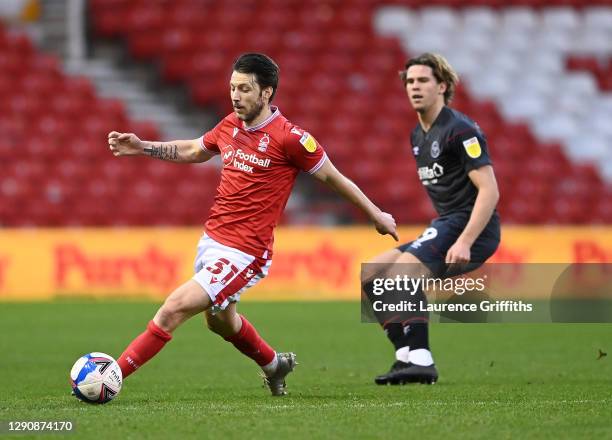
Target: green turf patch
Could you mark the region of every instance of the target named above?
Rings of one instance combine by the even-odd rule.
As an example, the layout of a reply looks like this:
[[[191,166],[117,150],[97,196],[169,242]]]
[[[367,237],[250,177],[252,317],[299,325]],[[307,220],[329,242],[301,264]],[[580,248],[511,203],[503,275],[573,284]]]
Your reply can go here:
[[[262,386],[256,365],[206,328],[201,317],[193,318],[176,332],[174,340],[152,361],[127,380],[117,400],[103,406],[87,405],[70,396],[68,374],[73,362],[85,352],[100,351],[117,356],[131,339],[141,332],[158,307],[153,303],[60,302],[27,304],[0,304],[0,420],[73,420],[76,425],[72,438],[99,436],[107,438],[281,438],[396,438],[409,435],[424,438],[612,438],[612,353],[598,360],[598,351],[610,352],[611,325],[599,324],[433,324],[430,337],[441,380],[433,386],[376,387],[372,377],[387,370],[393,360],[393,348],[376,325],[360,323],[360,309],[357,303],[244,303],[239,308],[276,350],[297,352],[299,365],[288,381],[290,396],[273,399]]]

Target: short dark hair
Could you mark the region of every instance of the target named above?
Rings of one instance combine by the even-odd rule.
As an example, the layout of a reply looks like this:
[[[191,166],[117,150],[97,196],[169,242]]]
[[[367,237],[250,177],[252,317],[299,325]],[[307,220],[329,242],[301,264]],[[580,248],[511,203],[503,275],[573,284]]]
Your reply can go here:
[[[266,55],[258,53],[247,53],[242,55],[234,62],[233,71],[246,74],[254,74],[255,78],[261,89],[268,87],[272,87],[273,90],[269,100],[271,102],[276,92],[278,86],[280,70],[276,62]]]
[[[425,53],[416,57],[409,59],[405,66],[405,70],[399,72],[401,79],[405,87],[407,80],[407,72],[410,67],[414,65],[423,65],[431,68],[434,76],[439,83],[445,83],[447,88],[444,94],[444,98],[445,104],[449,104],[453,98],[456,86],[459,81],[458,76],[452,67],[445,58],[441,55],[433,53]]]

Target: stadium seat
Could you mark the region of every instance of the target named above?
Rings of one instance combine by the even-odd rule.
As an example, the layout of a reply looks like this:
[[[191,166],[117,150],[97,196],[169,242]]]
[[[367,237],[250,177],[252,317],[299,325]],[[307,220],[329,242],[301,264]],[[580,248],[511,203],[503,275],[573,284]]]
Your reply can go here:
[[[106,145],[106,135],[116,124],[139,127],[149,137],[158,137],[157,128],[148,123],[137,125],[128,121],[122,101],[98,99],[90,81],[82,77],[71,77],[64,75],[58,59],[38,51],[27,37],[17,34],[6,34],[0,23],[0,67],[4,68],[0,74],[1,117],[0,123],[4,138],[0,142],[0,156],[4,162],[0,188],[3,198],[0,221],[3,226],[59,226],[77,224],[87,226],[109,224],[108,217],[93,209],[88,212],[74,208],[90,200],[98,207],[114,205],[104,192],[94,199],[88,191],[90,179],[95,177],[100,166],[113,160]],[[135,176],[135,168],[125,161],[128,176]]]
[[[415,176],[409,149],[409,133],[416,122],[396,74],[408,55],[430,50],[444,51],[462,76],[464,86],[457,90],[454,105],[474,118],[487,134],[503,194],[499,210],[513,222],[575,222],[600,221],[610,216],[609,204],[572,203],[577,196],[589,201],[592,195],[605,197],[612,166],[601,158],[610,151],[612,100],[608,102],[600,89],[612,89],[612,70],[608,64],[610,9],[593,7],[606,1],[554,0],[415,0],[391,1],[382,7],[370,0],[356,0],[350,5],[312,1],[267,0],[259,2],[236,2],[231,9],[219,1],[164,1],[92,0],[89,5],[95,36],[123,40],[136,58],[159,63],[164,80],[186,85],[194,103],[216,109],[220,114],[230,110],[227,95],[227,68],[240,52],[254,49],[272,54],[281,65],[282,77],[276,102],[291,120],[312,131],[346,173],[372,190],[373,197],[390,208],[411,206],[398,211],[398,221],[426,222],[434,213]],[[148,127],[132,125],[121,106],[101,101],[104,115],[91,114],[80,119],[87,141],[75,146],[74,159],[96,161],[96,189],[109,178],[128,179],[132,165],[119,165],[97,143],[109,125],[121,123],[147,133]],[[79,85],[77,78],[60,86],[75,96],[84,96],[73,104],[52,95],[49,106],[60,115],[74,115],[91,103],[98,102],[86,81]],[[165,182],[171,179],[194,197],[209,201],[213,195],[188,188],[186,177],[192,172],[175,172],[175,167],[135,162],[152,181]],[[131,207],[116,206],[118,223],[151,222],[156,207],[142,200],[156,187],[149,186],[133,193],[135,204]],[[9,96],[0,106],[36,115],[36,94],[17,99],[0,77],[0,96]],[[202,215],[177,203],[170,213],[158,213],[161,224],[200,222]],[[0,51],[0,66],[19,73],[23,61]],[[36,116],[36,130],[62,133],[61,128]],[[16,118],[3,123],[7,130],[24,134],[24,122]],[[50,88],[42,81],[27,80],[26,86],[45,94]],[[233,29],[255,21],[260,28],[240,34]],[[306,216],[293,212],[286,217],[310,222],[317,214]],[[28,40],[10,43],[24,46],[34,58],[36,53]],[[198,168],[198,172],[212,179],[216,168]],[[56,172],[80,179],[69,166]],[[127,25],[118,25],[112,14],[125,16]],[[215,23],[216,32],[201,32]],[[588,161],[602,164],[596,169],[588,166]],[[100,197],[116,197],[111,189]],[[2,147],[0,156],[7,154],[11,146]],[[524,180],[518,167],[531,177]],[[482,59],[487,59],[487,69],[481,68]],[[85,216],[91,220],[94,207]],[[584,63],[575,57],[589,57]],[[141,212],[152,214],[147,220]]]

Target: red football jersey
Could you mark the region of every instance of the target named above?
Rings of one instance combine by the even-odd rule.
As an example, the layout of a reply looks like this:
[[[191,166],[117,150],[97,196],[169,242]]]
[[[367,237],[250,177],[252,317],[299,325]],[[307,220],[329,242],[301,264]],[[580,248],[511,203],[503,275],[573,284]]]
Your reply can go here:
[[[312,174],[322,166],[327,156],[313,136],[288,121],[276,107],[272,107],[272,116],[256,126],[246,128],[241,120],[233,113],[224,118],[219,124],[201,138],[201,148],[220,154],[223,164],[221,179],[209,217],[205,224],[206,233],[219,242],[257,257],[270,258],[272,254],[273,231],[287,202],[298,172],[302,170]]]

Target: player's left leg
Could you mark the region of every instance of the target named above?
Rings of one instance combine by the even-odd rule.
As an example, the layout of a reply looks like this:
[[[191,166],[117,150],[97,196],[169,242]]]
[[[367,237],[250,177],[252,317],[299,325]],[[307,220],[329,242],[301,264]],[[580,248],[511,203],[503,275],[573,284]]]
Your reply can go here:
[[[189,280],[171,293],[167,298],[154,317],[148,324],[144,332],[133,340],[118,358],[118,363],[125,378],[156,355],[172,338],[172,332],[185,321],[196,314],[203,311],[212,305],[212,301],[201,286],[192,280]]]

